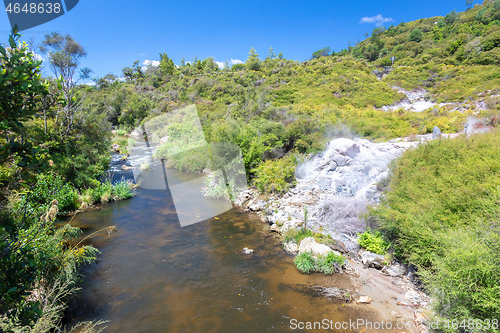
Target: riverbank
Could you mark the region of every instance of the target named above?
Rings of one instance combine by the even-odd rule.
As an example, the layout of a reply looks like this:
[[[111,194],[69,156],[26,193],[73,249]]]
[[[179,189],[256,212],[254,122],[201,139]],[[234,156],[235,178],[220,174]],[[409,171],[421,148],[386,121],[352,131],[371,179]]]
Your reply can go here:
[[[241,193],[236,202],[246,210],[256,213],[265,222],[270,225],[270,230],[282,235],[291,229],[307,228],[315,232],[330,236],[333,240],[330,247],[343,253],[349,260],[350,283],[347,289],[316,287],[320,294],[342,300],[346,292],[350,295],[349,300],[362,303],[371,303],[355,306],[365,306],[368,311],[377,311],[380,315],[381,320],[404,321],[421,325],[416,331],[426,330],[424,323],[431,318],[430,299],[421,289],[421,283],[415,276],[415,268],[411,266],[403,266],[396,262],[361,249],[357,241],[358,234],[373,226],[363,218],[368,206],[378,204],[388,180],[388,169],[391,162],[405,151],[437,138],[456,138],[461,135],[487,131],[489,127],[471,126],[462,133],[442,134],[437,130],[432,134],[392,140],[384,143],[375,143],[367,140],[341,138],[330,141],[326,150],[320,154],[311,157],[296,169],[297,185],[282,196],[262,196],[254,189],[249,189]],[[296,253],[299,244],[285,244],[284,249],[292,254]]]

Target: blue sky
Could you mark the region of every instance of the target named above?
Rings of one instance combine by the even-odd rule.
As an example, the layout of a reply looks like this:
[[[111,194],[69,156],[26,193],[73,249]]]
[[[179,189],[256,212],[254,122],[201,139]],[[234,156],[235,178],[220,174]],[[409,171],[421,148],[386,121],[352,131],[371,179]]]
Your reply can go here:
[[[235,1],[178,1],[80,0],[79,4],[68,13],[52,21],[22,32],[24,41],[33,38],[39,44],[45,34],[54,31],[71,35],[86,48],[88,55],[81,65],[94,69],[94,76],[100,77],[110,73],[121,76],[123,67],[131,66],[134,61],[159,60],[159,52],[166,53],[178,65],[183,57],[189,62],[196,55],[200,60],[210,56],[221,62],[233,59],[246,60],[250,46],[254,48],[262,59],[266,57],[269,47],[273,47],[275,53],[283,52],[284,58],[303,61],[309,58],[313,52],[327,45],[336,51],[362,40],[365,32],[370,32],[383,22],[385,26],[433,16],[443,16],[453,10],[462,11],[466,9],[465,0],[375,1],[366,0],[354,1],[291,1],[273,0]],[[6,42],[10,27],[6,12],[0,13],[0,42]]]

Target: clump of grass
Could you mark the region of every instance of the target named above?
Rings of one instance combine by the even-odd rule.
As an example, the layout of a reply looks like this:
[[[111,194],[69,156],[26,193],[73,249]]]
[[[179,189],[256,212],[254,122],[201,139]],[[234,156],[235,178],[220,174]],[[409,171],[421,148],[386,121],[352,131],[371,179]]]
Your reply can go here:
[[[329,252],[327,255],[319,256],[316,258],[309,252],[304,252],[299,254],[295,257],[294,262],[296,266],[300,271],[305,273],[316,272],[320,272],[329,275],[335,273],[335,264],[341,266],[345,264],[345,258],[336,254],[333,252]]]
[[[131,182],[124,180],[122,180],[114,185],[113,188],[113,196],[120,200],[124,200],[132,197],[135,195],[135,191],[133,190],[133,186]]]
[[[389,244],[383,240],[382,235],[379,231],[373,232],[369,229],[364,232],[358,235],[358,242],[361,247],[367,250],[381,255],[385,254]]]
[[[297,255],[294,260],[294,263],[298,269],[302,272],[307,273],[309,273],[315,270],[315,261],[311,253],[309,252],[304,252]]]
[[[308,237],[312,237],[318,242],[324,244],[328,244],[333,241],[330,235],[322,235],[324,234],[314,232],[311,230],[303,228],[296,229],[290,228],[284,233],[283,238],[283,243],[286,243],[292,241],[298,245],[303,239]]]

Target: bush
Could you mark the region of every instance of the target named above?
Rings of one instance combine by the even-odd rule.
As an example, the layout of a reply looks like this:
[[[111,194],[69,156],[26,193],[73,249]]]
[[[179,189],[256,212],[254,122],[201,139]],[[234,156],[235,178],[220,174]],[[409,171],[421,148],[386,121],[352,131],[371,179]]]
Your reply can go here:
[[[61,177],[57,175],[48,173],[36,175],[36,183],[32,190],[31,195],[27,194],[23,196],[23,199],[29,198],[29,207],[32,207],[33,211],[38,215],[45,211],[50,207],[50,203],[54,200],[57,200],[59,209],[61,213],[75,211],[78,207],[78,195],[75,189],[69,183],[64,183]],[[24,204],[25,200],[21,200],[21,203]]]
[[[114,185],[113,190],[113,194],[116,198],[120,200],[124,200],[132,197],[136,194],[135,193],[132,188],[132,184],[126,180],[122,180]]]
[[[423,37],[423,33],[422,30],[418,29],[413,29],[411,33],[410,32],[409,41],[419,42],[422,41]]]
[[[367,230],[363,233],[357,235],[359,236],[358,241],[359,245],[363,248],[374,253],[382,255],[384,254],[388,247],[388,243],[383,240],[381,233],[377,231],[377,232],[373,233],[369,230]]]
[[[310,252],[304,252],[302,253],[297,255],[294,260],[294,263],[298,269],[302,272],[307,273],[309,273],[315,270],[315,260]]]
[[[500,231],[499,224],[500,208],[499,204],[500,190],[500,131],[454,139],[436,140],[404,153],[391,168],[390,190],[381,204],[370,211],[372,216],[390,240],[399,256],[417,266],[435,300],[435,306],[438,314],[453,320],[498,318],[500,314]]]
[[[328,253],[327,255],[315,257],[309,252],[304,252],[299,254],[295,257],[294,262],[296,266],[300,271],[305,273],[316,272],[320,272],[329,275],[335,273],[335,264],[341,266],[345,264],[345,258],[341,256],[337,255],[333,252]]]
[[[263,193],[268,194],[274,193],[279,194],[283,194],[287,192],[291,186],[295,185],[296,182],[294,174],[297,161],[293,154],[278,160],[269,160],[264,162],[255,169],[253,170],[255,173],[255,178],[252,183]]]

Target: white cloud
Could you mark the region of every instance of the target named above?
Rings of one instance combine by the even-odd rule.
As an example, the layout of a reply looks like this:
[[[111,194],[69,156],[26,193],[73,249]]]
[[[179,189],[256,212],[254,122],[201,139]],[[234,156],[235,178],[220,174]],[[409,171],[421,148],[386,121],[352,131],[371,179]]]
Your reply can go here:
[[[370,17],[363,17],[360,22],[361,23],[373,23],[377,26],[380,26],[387,22],[394,22],[394,19],[392,18],[385,18],[380,14],[378,14],[378,15]]]
[[[37,61],[39,60],[46,61],[46,60],[42,55],[37,53],[33,51],[32,50],[34,60]]]
[[[238,59],[233,59],[231,58],[230,62],[232,65],[237,64],[241,64],[244,62]]]
[[[148,66],[158,67],[160,63],[160,61],[154,60],[146,60],[148,59],[144,60],[143,65]]]
[[[225,66],[226,65],[222,62],[216,61],[214,62],[218,65],[219,69],[223,69]]]

